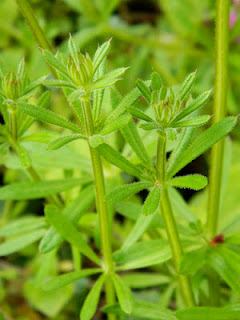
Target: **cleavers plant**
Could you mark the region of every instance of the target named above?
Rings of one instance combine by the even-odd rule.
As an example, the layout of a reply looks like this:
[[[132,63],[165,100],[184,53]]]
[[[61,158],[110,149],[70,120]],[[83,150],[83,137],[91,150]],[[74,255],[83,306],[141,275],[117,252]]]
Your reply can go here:
[[[123,98],[114,85],[124,74],[127,68],[120,68],[107,72],[107,57],[110,50],[111,41],[105,42],[97,49],[93,58],[80,52],[71,35],[68,43],[69,57],[58,51],[56,55],[46,48],[42,48],[42,56],[53,71],[54,79],[41,78],[31,83],[26,76],[24,59],[20,63],[16,74],[1,70],[1,112],[5,123],[0,126],[1,156],[16,156],[31,179],[11,184],[0,188],[0,199],[6,201],[6,208],[12,201],[45,198],[44,219],[30,217],[8,222],[9,216],[4,217],[0,233],[7,240],[0,244],[0,256],[12,254],[41,239],[39,248],[42,258],[55,256],[65,240],[71,246],[75,270],[49,278],[49,269],[43,264],[39,271],[35,285],[46,291],[55,292],[81,278],[94,276],[94,283],[80,310],[80,320],[93,320],[101,297],[102,289],[105,285],[106,304],[102,309],[110,319],[124,319],[128,316],[162,320],[187,320],[208,319],[237,320],[239,316],[239,305],[235,304],[223,307],[196,307],[211,299],[206,281],[210,277],[205,270],[215,271],[225,283],[240,296],[239,274],[240,260],[234,246],[236,240],[232,234],[226,242],[222,233],[209,235],[208,227],[196,219],[181,196],[175,188],[186,188],[198,191],[206,187],[208,182],[206,177],[199,174],[181,175],[181,170],[231,132],[238,120],[234,117],[225,117],[205,129],[211,115],[199,115],[201,109],[211,96],[211,89],[194,99],[190,93],[196,77],[196,72],[191,73],[180,86],[166,87],[157,71],[153,72],[149,81],[138,79],[135,87]],[[88,144],[93,175],[84,171],[80,178],[73,178],[74,172],[65,172],[65,180],[49,180],[42,177],[31,159],[31,142],[47,143],[48,153],[60,149],[77,140],[84,141]],[[147,276],[146,272],[138,273],[134,270],[156,267],[156,281],[167,286],[169,291],[165,296],[166,306],[137,300],[127,283],[125,271],[129,272],[129,282]],[[71,121],[49,110],[50,96],[48,91],[41,92],[47,87],[61,88],[73,112],[75,121]],[[112,232],[114,228],[113,215],[116,211],[136,222],[122,240],[114,243]],[[81,226],[81,220],[93,203],[96,203],[100,241],[99,246],[95,234]],[[34,119],[59,127],[65,132],[59,136],[47,132],[30,133],[29,128],[34,124]],[[111,146],[112,137],[120,132],[132,154],[136,155],[133,159]],[[109,182],[106,167],[111,165],[128,176],[125,185],[119,177]],[[143,205],[125,200],[146,189],[147,195]],[[176,311],[167,309],[173,290],[176,294]],[[153,154],[147,149],[145,135],[153,141],[155,149]],[[143,110],[135,103],[143,96],[148,106]],[[78,185],[82,190],[75,197],[67,192]],[[82,257],[91,262],[92,268],[83,268]],[[93,237],[96,247],[90,244]],[[149,278],[149,288],[154,281]],[[113,187],[117,180],[118,187]],[[95,247],[100,249],[98,254]]]

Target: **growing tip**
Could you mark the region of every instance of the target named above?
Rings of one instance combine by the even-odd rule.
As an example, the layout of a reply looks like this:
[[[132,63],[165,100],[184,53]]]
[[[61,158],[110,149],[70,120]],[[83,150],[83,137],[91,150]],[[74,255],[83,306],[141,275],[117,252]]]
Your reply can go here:
[[[109,45],[110,44],[112,40],[112,36],[108,41]]]

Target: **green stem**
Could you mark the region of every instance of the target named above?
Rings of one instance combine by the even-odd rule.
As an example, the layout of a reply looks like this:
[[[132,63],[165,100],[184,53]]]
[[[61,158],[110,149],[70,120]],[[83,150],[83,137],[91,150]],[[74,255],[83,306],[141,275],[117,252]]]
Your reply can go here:
[[[104,264],[104,268],[106,273],[110,274],[113,269],[112,251],[111,244],[111,238],[108,211],[106,203],[104,199],[105,195],[105,184],[104,180],[103,169],[101,159],[98,153],[89,144],[89,149],[92,163],[96,194],[96,203],[98,214],[99,220],[101,241],[103,254]],[[90,98],[82,101],[82,105],[84,114],[85,124],[88,137],[94,135],[94,127],[91,107]],[[110,278],[108,278],[106,282],[106,299],[108,304],[114,303],[115,301],[114,289]],[[115,319],[114,315],[109,315],[109,320]]]
[[[227,82],[228,72],[228,51],[229,43],[228,39],[229,27],[229,20],[230,0],[218,0],[216,3],[216,49],[216,61],[215,70],[216,74],[215,83],[214,108],[213,113],[214,114],[213,121],[215,123],[226,117],[227,105],[227,92],[228,86]],[[213,238],[218,232],[218,226],[220,210],[223,168],[224,148],[225,141],[224,139],[213,146],[211,154],[209,185],[208,215],[207,218],[207,227],[208,237]],[[209,284],[211,300],[212,305],[219,305],[220,296],[219,293],[219,283],[217,289],[216,276],[211,272],[209,276]]]
[[[181,260],[183,255],[183,251],[176,223],[174,216],[172,207],[168,192],[168,188],[166,182],[165,174],[166,160],[166,133],[162,134],[159,134],[157,150],[157,178],[162,185],[161,204],[161,210],[165,225],[168,237],[169,243],[171,248],[173,259],[178,277],[180,286],[184,300],[187,306],[192,306],[195,304],[190,280],[189,278],[183,275],[179,274],[179,268]]]

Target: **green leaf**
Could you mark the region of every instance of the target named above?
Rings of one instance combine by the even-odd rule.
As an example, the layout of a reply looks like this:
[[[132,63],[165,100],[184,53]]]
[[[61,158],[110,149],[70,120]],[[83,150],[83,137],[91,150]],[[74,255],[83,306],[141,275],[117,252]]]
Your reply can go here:
[[[54,150],[58,149],[71,142],[76,140],[81,139],[87,140],[86,136],[85,136],[81,134],[72,134],[74,135],[69,135],[63,136],[54,140],[53,140],[48,144],[47,149],[50,150]]]
[[[69,39],[68,43],[68,47],[70,52],[71,57],[72,57],[74,62],[76,66],[79,64],[78,51],[77,45],[74,39],[73,40],[71,33]]]
[[[106,135],[112,132],[119,130],[124,127],[128,124],[132,117],[128,114],[126,113],[122,115],[117,119],[116,119],[110,124],[103,128],[100,132],[101,135]]]
[[[122,133],[125,139],[129,144],[136,154],[141,161],[150,168],[152,168],[152,162],[148,154],[141,138],[139,134],[135,124],[133,120],[131,120],[127,126],[121,129],[121,133]]]
[[[118,300],[122,310],[128,314],[132,312],[132,308],[133,298],[131,291],[124,282],[116,273],[112,273],[111,276],[116,292]]]
[[[151,76],[151,86],[153,91],[158,90],[160,90],[163,84],[162,82],[161,75],[160,77],[159,73],[155,72],[153,72]]]
[[[90,182],[92,180],[88,178],[80,178],[78,179],[52,180],[47,181],[33,182],[32,181],[19,183],[15,183],[0,188],[0,200],[17,200],[34,199],[43,198],[53,194],[59,193],[81,185],[81,184]]]
[[[208,251],[207,261],[211,266],[228,285],[240,296],[240,258],[239,254],[238,254],[224,246],[225,245],[220,245]]]
[[[28,152],[24,147],[24,146],[20,144],[17,144],[15,145],[18,156],[22,167],[25,168],[29,168],[31,165],[31,159]]]
[[[89,208],[93,202],[95,197],[94,187],[95,186],[91,185],[90,186],[84,189],[76,199],[71,202],[68,206],[64,208],[63,213],[64,215],[68,217],[73,224],[76,224],[83,215]],[[65,239],[52,227],[51,227],[42,239],[40,243],[39,249],[41,253],[46,253],[52,250],[62,243]]]
[[[217,307],[192,307],[177,311],[176,313],[177,319],[182,320],[234,320],[238,320],[239,318],[240,310],[239,305],[230,305],[228,306],[215,308]]]
[[[113,256],[116,263],[121,264],[121,267],[118,269],[124,270],[142,268],[165,262],[171,259],[171,251],[168,243],[164,240],[150,240],[148,241],[140,242],[128,247],[115,252]]]
[[[191,113],[195,111],[204,105],[208,100],[211,94],[212,90],[205,92],[199,96],[192,102],[186,107],[173,119],[172,124],[174,123],[174,124],[180,120],[184,118]]]
[[[130,287],[136,289],[150,288],[153,287],[169,283],[170,281],[170,277],[165,275],[161,275],[158,273],[148,272],[150,273],[144,272],[129,272],[131,273],[121,275],[121,277],[126,284]]]
[[[38,131],[31,134],[25,135],[19,140],[22,142],[30,141],[32,142],[49,143],[52,139],[56,137],[56,134],[52,132],[48,131]]]
[[[71,102],[75,102],[80,99],[81,96],[86,94],[86,92],[84,90],[80,89],[76,90],[75,89],[72,93],[67,96],[68,101]]]
[[[183,120],[176,122],[172,125],[174,128],[187,127],[196,127],[204,125],[210,120],[211,116],[207,115],[202,115],[197,117],[185,120]]]
[[[31,244],[37,241],[45,234],[46,230],[44,229],[40,229],[33,232],[8,240],[7,241],[0,244],[0,256],[4,256],[17,252]]]
[[[131,314],[133,317],[146,319],[147,315],[147,319],[164,320],[177,320],[173,312],[158,305],[144,301],[134,301],[133,304],[133,308]],[[106,306],[101,310],[106,313],[111,313],[122,316],[126,316],[127,314],[123,312],[119,305],[120,304],[115,304],[107,306]]]
[[[41,287],[44,289],[42,290],[48,291],[55,290],[63,287],[81,278],[99,273],[103,270],[101,269],[92,268],[90,269],[86,269],[79,271],[70,272],[53,278],[44,283]]]
[[[149,89],[143,80],[139,79],[136,80],[136,85],[139,90],[145,98],[149,104],[151,101],[151,93]]]
[[[111,40],[110,38],[110,40],[102,44],[97,50],[94,56],[93,60],[94,74],[104,59],[108,54],[110,50]]]
[[[19,218],[15,220],[11,221],[7,224],[0,228],[0,236],[5,237],[9,237],[17,235],[23,233],[23,234],[37,229],[42,228],[46,226],[45,218],[39,217],[22,217],[24,218]]]
[[[191,174],[193,175],[179,176],[178,176],[172,179],[168,182],[169,185],[180,188],[187,188],[195,190],[200,190],[206,187],[208,182],[207,178],[205,176],[198,174]]]
[[[60,235],[70,243],[78,248],[80,252],[87,256],[90,259],[96,263],[96,264],[101,265],[101,261],[95,253],[86,243],[82,238],[80,234],[75,227],[71,221],[54,206],[52,205],[47,205],[45,208],[45,214],[47,218],[50,223],[56,230]]]
[[[183,100],[184,98],[188,93],[191,89],[195,80],[196,75],[196,71],[188,75],[186,79],[184,81],[179,93],[180,99]]]
[[[73,81],[72,80],[67,71],[67,69],[58,57],[54,56],[54,54],[48,50],[42,50],[42,53],[44,58],[50,66],[52,66],[55,70],[59,72],[67,79],[71,81]]]
[[[149,122],[153,122],[154,120],[139,109],[132,106],[128,107],[127,106],[127,111],[133,116],[139,119]]]
[[[194,130],[194,128],[185,128],[187,129],[183,129],[179,137],[178,142],[176,146],[170,156],[167,163],[167,179],[171,178],[169,175],[169,171],[170,173],[173,169],[178,163],[183,153],[188,146],[193,136]]]
[[[149,182],[136,182],[134,183],[128,184],[118,187],[111,191],[105,196],[105,200],[109,203],[115,203],[125,199],[138,192],[151,186],[151,183]]]
[[[182,154],[181,158],[175,163],[175,166],[172,166],[171,170],[168,170],[168,178],[173,176],[184,167],[199,156],[205,152],[230,132],[235,126],[237,122],[237,117],[228,117],[224,119],[213,125],[201,134],[200,134]]]
[[[155,213],[159,206],[160,202],[161,194],[161,190],[159,185],[155,185],[149,193],[143,206],[143,215],[147,216],[152,214]]]
[[[95,82],[92,84],[91,89],[93,90],[98,89],[105,88],[112,85],[119,80],[121,80],[121,78],[120,78],[128,68],[118,68],[104,75]]]
[[[72,83],[68,81],[56,80],[45,80],[41,83],[45,86],[52,87],[61,87],[73,89],[76,89],[76,86]]]
[[[129,174],[137,177],[141,177],[143,175],[142,174],[135,165],[134,165],[124,157],[123,157],[121,153],[120,153],[114,149],[109,145],[104,143],[104,144],[99,145],[96,149],[99,154],[106,160],[112,164],[119,168],[123,171],[128,173]]]
[[[140,238],[156,218],[156,214],[160,216],[158,212],[155,212],[157,213],[147,216],[145,216],[145,215],[141,213],[138,217],[136,222],[134,226],[130,232],[127,236],[123,244],[122,249],[124,249],[131,246],[139,240]],[[129,205],[125,210],[128,212],[129,212]]]
[[[129,107],[135,103],[141,96],[141,95],[140,91],[136,88],[135,88],[129,92],[125,97],[121,99],[121,101],[118,105],[107,117],[104,122],[104,126],[106,126],[123,114],[127,109],[127,107]]]
[[[106,277],[105,273],[98,278],[88,295],[84,302],[83,306],[80,313],[80,320],[89,320],[93,319],[94,314],[95,314],[100,297],[101,291],[102,288],[106,278]]]
[[[18,108],[25,113],[37,119],[38,120],[52,124],[58,126],[72,130],[76,132],[81,133],[82,131],[78,126],[64,118],[51,111],[48,110],[40,107],[36,107],[30,104],[24,103],[22,103],[22,102],[18,104]]]
[[[141,128],[146,131],[158,130],[162,130],[162,126],[159,124],[155,122],[150,122],[146,123],[140,124],[140,128]]]
[[[98,90],[94,90],[93,93],[93,111],[92,109],[93,117],[94,121],[97,121],[99,118],[101,114],[102,107],[105,89],[102,89]],[[102,77],[106,72],[106,58],[104,58],[102,62],[96,72],[94,78],[94,80]]]
[[[181,274],[186,275],[194,275],[199,269],[203,267],[206,262],[206,248],[204,247],[202,247],[195,250],[189,252],[183,255],[180,265],[180,269],[179,270]]]

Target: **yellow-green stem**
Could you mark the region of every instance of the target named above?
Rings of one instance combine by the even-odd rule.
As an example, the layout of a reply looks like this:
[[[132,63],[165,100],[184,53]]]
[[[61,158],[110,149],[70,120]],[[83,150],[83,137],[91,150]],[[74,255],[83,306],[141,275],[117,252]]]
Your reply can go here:
[[[161,203],[161,212],[163,217],[168,239],[171,249],[174,263],[178,277],[179,283],[181,290],[186,306],[194,306],[195,303],[190,280],[191,279],[186,276],[179,274],[179,268],[183,253],[180,239],[176,223],[173,212],[171,203],[168,192],[168,187],[166,183],[165,175],[166,159],[166,133],[162,134],[159,134],[157,150],[157,178],[160,182],[162,186]]]
[[[103,171],[102,162],[100,157],[98,153],[89,144],[89,148],[92,164],[93,172],[95,184],[96,196],[96,203],[99,220],[102,249],[104,262],[104,266],[105,272],[109,274],[113,269],[112,251],[111,244],[111,238],[109,220],[108,211],[106,203],[104,199],[105,195],[105,185]],[[88,137],[94,135],[94,127],[91,106],[90,97],[82,102],[84,116],[86,129]],[[108,277],[106,283],[106,299],[108,304],[114,303],[115,299],[114,289],[110,277]],[[112,315],[109,315],[109,320],[114,320],[116,316]]]
[[[213,112],[214,115],[213,120],[214,123],[218,122],[226,116],[227,107],[228,67],[228,46],[229,20],[230,0],[218,0],[216,3],[216,34],[215,39],[216,53],[215,51],[216,58],[215,73],[216,71],[215,82],[214,109]],[[207,227],[208,237],[211,238],[215,236],[218,232],[219,217],[220,211],[222,182],[224,151],[225,139],[224,139],[213,146],[211,156],[209,186],[208,214],[207,219]],[[210,301],[211,305],[219,305],[220,301],[219,279],[211,270],[209,276]]]

